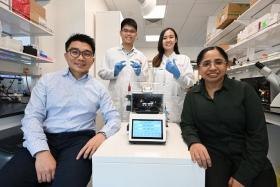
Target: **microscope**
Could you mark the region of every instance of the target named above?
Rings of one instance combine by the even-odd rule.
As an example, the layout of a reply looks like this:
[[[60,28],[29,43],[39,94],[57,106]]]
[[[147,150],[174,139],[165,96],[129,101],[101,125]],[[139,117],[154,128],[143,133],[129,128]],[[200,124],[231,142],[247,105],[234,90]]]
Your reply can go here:
[[[259,70],[260,74],[262,74],[270,83],[270,84],[274,90],[275,90],[277,94],[272,101],[270,105],[271,109],[280,109],[280,77],[269,68],[261,63],[259,62],[258,61],[255,65]]]

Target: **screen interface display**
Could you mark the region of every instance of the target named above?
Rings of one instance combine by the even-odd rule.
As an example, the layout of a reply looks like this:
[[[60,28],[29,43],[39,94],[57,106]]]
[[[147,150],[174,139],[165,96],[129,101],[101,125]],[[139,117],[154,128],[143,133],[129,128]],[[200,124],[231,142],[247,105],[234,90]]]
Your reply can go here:
[[[144,119],[133,119],[132,122],[132,138],[139,139],[163,139],[163,125],[162,120]]]

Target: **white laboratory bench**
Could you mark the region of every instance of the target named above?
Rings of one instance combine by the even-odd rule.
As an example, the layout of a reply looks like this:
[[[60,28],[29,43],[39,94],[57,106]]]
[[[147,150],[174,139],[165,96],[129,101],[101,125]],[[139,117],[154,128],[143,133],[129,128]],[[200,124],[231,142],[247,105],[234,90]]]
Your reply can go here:
[[[187,146],[182,139],[180,127],[176,124],[170,123],[167,129],[167,143],[162,145],[154,144],[130,144],[128,141],[128,135],[126,129],[128,123],[122,123],[120,131],[106,140],[93,155],[92,160],[92,181],[93,187],[171,187],[205,187],[205,170],[192,162]]]

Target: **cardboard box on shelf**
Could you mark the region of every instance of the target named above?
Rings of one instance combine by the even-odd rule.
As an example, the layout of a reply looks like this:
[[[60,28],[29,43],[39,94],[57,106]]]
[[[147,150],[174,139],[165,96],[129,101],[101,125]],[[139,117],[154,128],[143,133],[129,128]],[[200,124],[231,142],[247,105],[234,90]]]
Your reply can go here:
[[[251,6],[257,2],[259,0],[249,0],[250,6]]]
[[[220,47],[226,51],[226,50],[230,48],[230,45],[228,44],[219,44],[218,47]]]
[[[30,20],[36,23],[41,25],[46,26],[46,20],[42,17],[36,12],[32,11],[31,13],[30,11]]]
[[[234,20],[238,18],[240,14],[241,15],[244,12],[249,8],[249,4],[234,3],[230,3],[226,5],[221,12],[217,15],[216,20],[216,28],[219,29],[223,29],[227,26]]]
[[[9,38],[10,37],[0,37],[0,46],[9,50],[13,50],[15,51],[22,52],[23,50],[23,46],[21,41]]]
[[[35,13],[41,17],[45,19],[46,17],[46,12],[45,8],[38,4],[38,2],[37,4],[35,0],[30,0],[30,14]]]
[[[12,0],[12,10],[17,13],[37,23],[41,23],[39,22],[45,23],[46,13],[45,9],[34,0]]]
[[[24,17],[28,19],[30,18],[30,1],[28,0],[12,0],[12,10],[18,14],[23,16]]]

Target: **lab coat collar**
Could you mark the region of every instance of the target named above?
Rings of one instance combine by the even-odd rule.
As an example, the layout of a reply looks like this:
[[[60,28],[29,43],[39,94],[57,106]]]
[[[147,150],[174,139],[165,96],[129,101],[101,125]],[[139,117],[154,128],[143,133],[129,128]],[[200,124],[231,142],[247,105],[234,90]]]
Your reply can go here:
[[[173,50],[173,53],[169,56],[168,57],[165,55],[163,55],[163,61],[165,61],[167,59],[176,59],[176,54]]]
[[[119,48],[119,50],[125,52],[127,54],[136,53],[137,51],[134,45],[130,51],[126,51],[123,46],[122,44]]]

